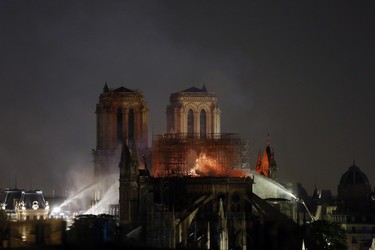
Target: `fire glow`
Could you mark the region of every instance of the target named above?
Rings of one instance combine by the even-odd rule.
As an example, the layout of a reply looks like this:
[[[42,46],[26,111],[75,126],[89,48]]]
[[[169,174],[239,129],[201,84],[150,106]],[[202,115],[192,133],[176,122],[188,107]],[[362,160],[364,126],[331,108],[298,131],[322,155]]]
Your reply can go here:
[[[216,159],[208,156],[207,157],[205,153],[200,153],[199,157],[197,158],[194,166],[190,169],[189,174],[190,176],[195,177],[205,177],[209,176],[218,177],[244,177],[247,175],[246,172],[240,169],[231,169],[227,167],[221,166]]]

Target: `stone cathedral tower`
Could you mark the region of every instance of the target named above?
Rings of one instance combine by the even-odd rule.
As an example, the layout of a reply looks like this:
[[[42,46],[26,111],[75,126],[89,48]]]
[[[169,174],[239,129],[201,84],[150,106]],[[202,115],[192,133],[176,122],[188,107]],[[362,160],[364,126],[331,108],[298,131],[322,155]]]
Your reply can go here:
[[[95,180],[98,185],[91,203],[95,206],[106,197],[113,197],[106,207],[114,207],[118,206],[119,200],[119,165],[123,141],[133,151],[138,153],[141,157],[148,149],[148,131],[147,124],[148,108],[142,92],[138,90],[132,90],[122,87],[115,89],[110,89],[106,82],[102,93],[100,94],[99,101],[96,106],[96,148],[93,152],[94,160],[94,174]],[[115,211],[110,213],[115,215],[119,213]]]
[[[125,139],[130,148],[134,148],[141,152],[147,150],[148,144],[148,129],[147,124],[148,112],[148,108],[142,92],[138,90],[132,90],[122,87],[115,89],[110,89],[106,83],[100,96],[98,104],[96,106],[97,130],[97,141],[96,150],[94,150],[94,160],[95,168],[94,173],[96,178],[113,173],[118,173],[118,167],[123,139]]]
[[[178,92],[171,94],[170,99],[170,103],[167,107],[167,133],[172,133],[185,134],[196,137],[204,137],[209,134],[218,134],[221,132],[220,123],[220,110],[217,104],[217,98],[215,94],[207,91],[205,84],[201,89],[194,87]]]

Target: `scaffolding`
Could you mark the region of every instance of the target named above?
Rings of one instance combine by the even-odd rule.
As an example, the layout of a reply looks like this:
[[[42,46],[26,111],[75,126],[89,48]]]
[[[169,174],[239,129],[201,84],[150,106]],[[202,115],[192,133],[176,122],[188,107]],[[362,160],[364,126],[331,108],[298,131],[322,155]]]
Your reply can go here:
[[[249,154],[249,147],[248,143],[242,140],[238,134],[231,133],[211,134],[192,134],[171,133],[167,134],[162,134],[153,136],[152,153],[153,165],[153,175],[158,177],[185,176],[190,175],[190,171],[198,158],[204,154],[205,156],[215,160],[221,167],[232,170],[241,169],[250,169]]]

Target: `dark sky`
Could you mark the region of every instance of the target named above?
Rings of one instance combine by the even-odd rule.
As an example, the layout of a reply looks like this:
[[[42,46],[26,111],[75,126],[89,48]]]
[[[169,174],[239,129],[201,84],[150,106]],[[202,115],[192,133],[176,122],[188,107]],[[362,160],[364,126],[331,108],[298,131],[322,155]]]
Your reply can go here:
[[[136,1],[0,0],[0,188],[11,187],[41,189],[49,195],[54,189],[58,194],[70,189],[73,182],[90,178],[93,169],[91,151],[95,146],[95,106],[106,80],[112,89],[122,86],[143,91],[149,106],[149,128],[154,134],[165,132],[165,112],[170,94],[193,86],[200,87],[205,83],[209,91],[217,93],[222,114],[222,132],[238,132],[250,143],[253,166],[259,150],[264,148],[267,133],[271,134],[271,143],[279,169],[279,182],[301,182],[311,195],[315,183],[319,189],[331,189],[335,195],[341,175],[355,162],[369,178],[370,184],[375,185],[375,61],[375,5],[373,1],[305,1],[193,1]]]

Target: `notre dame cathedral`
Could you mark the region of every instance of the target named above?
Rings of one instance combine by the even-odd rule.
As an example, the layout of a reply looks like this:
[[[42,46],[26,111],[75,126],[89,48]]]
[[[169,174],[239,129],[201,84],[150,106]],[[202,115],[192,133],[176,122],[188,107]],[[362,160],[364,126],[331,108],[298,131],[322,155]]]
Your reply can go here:
[[[148,146],[148,108],[143,93],[139,90],[133,90],[122,87],[111,89],[106,82],[96,107],[97,145],[93,151],[95,179],[102,183],[97,192],[94,203],[104,199],[103,195],[114,182],[118,182],[118,209],[112,214],[118,214],[121,227],[125,238],[135,246],[146,247],[176,248],[181,247],[221,249],[237,248],[246,249],[255,246],[267,246],[267,240],[258,240],[256,235],[264,220],[261,214],[268,213],[278,218],[283,226],[293,227],[293,222],[255,195],[252,190],[254,180],[249,174],[250,169],[248,144],[242,140],[237,133],[221,133],[220,120],[221,113],[215,93],[209,92],[205,86],[201,88],[192,87],[182,91],[171,94],[166,110],[167,133],[152,136],[152,146]],[[288,244],[295,241],[290,237]],[[279,246],[285,239],[280,239]]]

